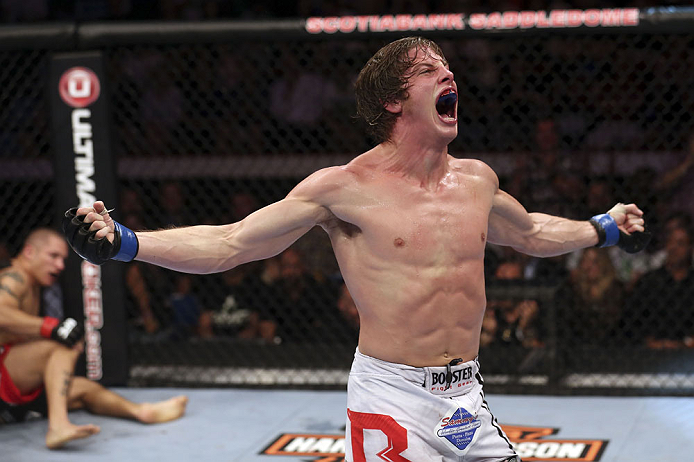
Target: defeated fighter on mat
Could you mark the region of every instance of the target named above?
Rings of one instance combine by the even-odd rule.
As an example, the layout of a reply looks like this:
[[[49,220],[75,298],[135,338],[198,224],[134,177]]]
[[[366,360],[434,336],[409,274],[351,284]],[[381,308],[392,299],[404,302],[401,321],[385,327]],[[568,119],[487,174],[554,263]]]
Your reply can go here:
[[[20,252],[7,268],[0,270],[0,424],[24,420],[32,411],[48,417],[48,429],[45,440],[46,446],[51,449],[60,448],[71,440],[88,437],[101,431],[97,425],[74,425],[69,421],[68,410],[85,409],[95,414],[131,419],[144,423],[159,423],[177,419],[184,414],[188,398],[181,396],[154,403],[134,403],[86,378],[73,375],[76,362],[83,349],[84,328],[76,320],[69,318],[62,320],[39,316],[41,288],[52,285],[63,270],[68,249],[63,237],[56,231],[42,227],[29,234]]]
[[[618,204],[608,212],[581,222],[539,213],[530,213],[514,198],[500,188],[496,172],[479,160],[453,158],[448,152],[448,145],[458,134],[458,86],[439,45],[429,40],[413,36],[386,45],[367,62],[356,81],[357,111],[366,121],[378,145],[345,165],[321,169],[298,184],[284,199],[259,210],[239,222],[221,226],[197,226],[136,233],[115,222],[102,202],[66,212],[63,229],[74,251],[97,265],[112,259],[128,261],[135,259],[190,274],[220,272],[251,261],[273,257],[284,250],[316,225],[329,235],[340,269],[360,315],[360,334],[347,392],[346,461],[361,462],[377,458],[401,461],[515,461],[520,459],[486,404],[477,356],[486,301],[483,265],[486,242],[512,247],[527,254],[545,258],[592,246],[617,245],[632,253],[648,244],[641,211],[635,204]]]

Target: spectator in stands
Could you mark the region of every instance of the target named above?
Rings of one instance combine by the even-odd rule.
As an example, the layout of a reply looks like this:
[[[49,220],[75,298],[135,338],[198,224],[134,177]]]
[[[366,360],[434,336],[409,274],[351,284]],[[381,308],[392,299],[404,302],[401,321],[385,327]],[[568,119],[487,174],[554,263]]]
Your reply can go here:
[[[46,446],[51,449],[59,448],[73,440],[88,437],[101,431],[97,425],[76,425],[70,422],[67,411],[75,409],[86,409],[96,414],[131,419],[145,423],[159,423],[182,417],[187,404],[187,397],[180,396],[156,403],[133,403],[86,378],[73,376],[76,361],[83,350],[83,326],[71,318],[63,320],[39,316],[39,289],[53,284],[63,269],[68,250],[64,237],[51,229],[41,228],[30,233],[17,257],[12,260],[11,266],[0,271],[0,423],[24,420],[31,411],[48,416],[48,429],[45,439]]]
[[[666,237],[675,228],[694,229],[694,221],[689,213],[682,211],[675,211],[666,218],[662,225],[661,233]],[[668,254],[664,243],[661,239],[656,241],[656,249],[650,253],[649,269],[657,269],[664,266]]]
[[[488,344],[492,343],[513,346],[522,346],[528,348],[536,348],[542,345],[538,320],[539,306],[536,300],[523,300],[504,299],[500,300],[489,300],[485,317],[482,328],[484,340]],[[499,264],[495,273],[496,280],[519,282],[523,280],[523,264],[519,259],[503,261]],[[494,321],[486,317],[493,317]]]
[[[498,259],[492,266],[493,270],[489,274],[490,277],[496,277],[496,267],[500,262],[511,261],[520,265],[521,269],[520,278],[527,281],[532,281],[539,284],[555,285],[564,281],[568,276],[568,272],[565,268],[566,264],[565,260],[563,256],[558,256],[546,258],[538,258],[519,253],[512,248],[497,246],[491,244],[487,246]]]
[[[160,322],[157,318],[153,305],[160,294],[153,294],[150,285],[150,279],[147,272],[153,270],[140,263],[135,264],[127,266],[125,270],[126,304],[126,309],[128,316],[128,321],[133,329],[130,334],[136,335],[136,332],[143,331],[147,334],[153,334],[159,331],[160,327]],[[131,229],[135,229],[139,230],[144,229],[139,217],[136,214],[124,215],[123,223]]]
[[[346,285],[343,282],[339,287],[338,291],[337,308],[341,316],[331,327],[335,332],[335,339],[338,341],[354,343],[356,345],[358,338],[360,321],[358,311],[355,303]]]
[[[233,193],[230,198],[229,218],[230,222],[238,221],[244,218],[260,208],[261,206],[260,202],[256,195],[249,191],[238,190]]]
[[[674,226],[666,232],[665,246],[666,258],[663,266],[647,273],[639,279],[628,301],[629,315],[624,319],[625,328],[632,339],[637,342],[645,341],[648,347],[656,349],[667,349],[689,347],[694,347],[694,283],[694,269],[692,265],[692,230],[681,226]]]
[[[178,340],[187,338],[198,335],[200,331],[199,327],[201,314],[201,308],[199,300],[193,292],[193,279],[191,275],[185,274],[179,274],[175,276],[174,290],[169,297],[167,303],[171,311],[173,319],[173,325],[172,338]]]
[[[266,137],[262,131],[262,125],[256,122],[267,117],[268,110],[264,106],[264,99],[252,101],[248,97],[249,93],[258,94],[265,93],[268,82],[259,82],[249,77],[253,72],[268,64],[257,61],[263,58],[261,53],[254,53],[254,50],[229,48],[219,57],[219,63],[214,70],[211,100],[215,102],[213,115],[216,120],[236,120],[239,124],[213,124],[212,128],[218,152],[222,155],[235,154],[260,154]],[[254,56],[254,60],[249,62],[248,55]]]
[[[119,214],[122,216],[132,216],[140,222],[139,225],[142,225],[141,220],[144,214],[143,203],[140,193],[132,187],[125,187],[120,189]]]
[[[586,194],[586,198],[587,214],[596,214],[608,207],[615,202],[614,184],[610,177],[606,176],[593,176],[588,179],[588,186]]]
[[[561,197],[557,189],[561,166],[558,150],[558,136],[555,122],[549,118],[539,119],[535,124],[535,149],[531,155],[529,163],[525,164],[526,169],[525,174],[528,182],[527,191],[529,197],[528,210],[545,210],[549,213],[559,214],[561,206]]]
[[[694,133],[688,138],[686,149],[680,161],[670,168],[663,171],[659,171],[652,167],[640,167],[632,175],[628,184],[633,185],[629,193],[630,197],[635,197],[643,202],[648,207],[643,211],[653,217],[649,226],[655,229],[663,228],[665,219],[674,213],[682,211],[690,215],[694,212],[694,203],[691,199],[694,193]],[[659,246],[657,238],[662,238],[665,234],[655,232],[654,248]]]
[[[660,172],[652,168],[643,168],[636,171],[635,175],[640,175],[644,178],[640,180],[639,185],[648,185],[647,189],[641,187],[634,193],[642,196],[643,200],[648,200],[657,220],[653,222],[652,228],[666,228],[665,220],[673,215],[683,212],[690,216],[694,216],[694,202],[692,198],[694,194],[694,131],[688,139],[685,152],[681,154],[681,159],[672,167]],[[658,242],[658,238],[663,238],[665,234],[656,232],[653,248],[662,248],[662,242]]]
[[[302,256],[296,248],[292,247],[280,254],[279,276],[273,285],[275,301],[269,308],[273,318],[279,324],[277,333],[283,342],[304,342],[325,339],[327,334],[324,330],[324,320],[323,315],[325,311],[327,288],[308,272]]]
[[[158,223],[158,227],[177,226],[189,225],[193,221],[186,204],[182,184],[178,181],[173,180],[164,182],[160,188],[158,213],[161,214],[157,217]]]
[[[694,129],[687,139],[685,149],[682,160],[676,165],[661,176],[660,181],[664,190],[667,191],[666,197],[673,198],[669,203],[673,210],[681,210],[694,217],[694,201],[691,200],[694,195]]]
[[[232,269],[222,274],[219,286],[221,298],[216,300],[213,309],[203,312],[200,319],[201,336],[208,337],[215,335],[221,335],[230,336],[242,339],[259,339],[269,343],[275,342],[277,325],[269,316],[269,309],[265,300],[259,296],[262,292],[266,292],[268,288],[261,279],[261,275],[256,272],[257,265],[247,265]]]
[[[480,347],[486,347],[495,343],[497,339],[499,324],[496,317],[496,309],[488,304],[484,314],[480,339]]]
[[[559,314],[559,338],[564,341],[569,349],[574,345],[600,345],[618,340],[618,326],[621,318],[625,295],[624,287],[619,279],[606,249],[587,248],[582,253],[578,267],[572,272],[571,276],[557,293],[556,304]]]
[[[299,58],[288,48],[282,50],[282,75],[272,83],[269,90],[270,104],[270,113],[275,119],[280,130],[286,130],[290,137],[300,137],[307,131],[313,131],[314,135],[324,136],[316,131],[324,115],[329,112],[339,98],[339,92],[336,84],[325,75],[317,71],[328,63],[320,62],[325,52],[323,45],[312,50],[313,56],[306,56]],[[315,147],[323,149],[320,145]]]
[[[154,62],[144,63],[146,74],[144,82],[146,86],[142,92],[138,115],[141,119],[142,141],[147,147],[148,153],[165,153],[169,155],[181,152],[181,144],[176,136],[181,127],[185,116],[183,109],[185,100],[183,93],[174,80],[170,64],[166,64],[164,56],[160,54],[151,54],[146,56]]]

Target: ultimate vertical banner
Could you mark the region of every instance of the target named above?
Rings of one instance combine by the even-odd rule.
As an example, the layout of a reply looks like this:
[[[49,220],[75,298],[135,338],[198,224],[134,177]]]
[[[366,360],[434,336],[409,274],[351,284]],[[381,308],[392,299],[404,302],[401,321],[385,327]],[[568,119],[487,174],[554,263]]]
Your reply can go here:
[[[107,206],[114,207],[117,201],[115,163],[110,146],[108,100],[106,93],[102,54],[98,52],[57,54],[52,57],[49,79],[55,154],[56,205],[61,218],[66,209],[76,206],[91,206],[95,200],[103,200]],[[83,260],[71,251],[64,274],[65,315],[85,322],[85,363],[79,362],[77,373],[108,386],[125,384],[128,376],[126,359],[127,347],[123,268],[121,263],[115,262],[99,267]]]

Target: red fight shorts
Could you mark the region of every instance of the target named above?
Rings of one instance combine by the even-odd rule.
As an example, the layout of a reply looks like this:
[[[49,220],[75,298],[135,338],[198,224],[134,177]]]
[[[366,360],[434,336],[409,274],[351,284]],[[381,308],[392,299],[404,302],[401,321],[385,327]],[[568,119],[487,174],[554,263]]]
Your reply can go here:
[[[11,348],[11,344],[8,344],[0,346],[0,400],[11,405],[20,405],[29,403],[35,400],[40,395],[43,390],[43,386],[40,387],[27,394],[22,394],[12,380],[4,365],[4,361]]]
[[[357,348],[349,377],[347,398],[348,414],[345,443],[347,462],[367,462],[385,460],[404,462],[436,461],[451,462],[462,460],[467,462],[500,461],[516,456],[515,450],[490,411],[483,394],[479,363],[475,360],[453,366],[419,368],[384,361],[361,354]]]

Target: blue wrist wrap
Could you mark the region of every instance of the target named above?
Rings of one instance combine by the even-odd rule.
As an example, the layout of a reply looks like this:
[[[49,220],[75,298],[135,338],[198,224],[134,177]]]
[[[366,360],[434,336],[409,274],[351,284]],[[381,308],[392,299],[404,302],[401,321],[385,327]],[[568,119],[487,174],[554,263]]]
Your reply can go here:
[[[133,260],[137,254],[139,249],[139,242],[134,232],[128,228],[115,221],[114,220],[115,230],[120,236],[121,240],[120,249],[116,255],[111,258],[114,260],[128,262]]]
[[[605,242],[598,247],[606,247],[615,245],[619,242],[620,236],[620,232],[618,226],[615,221],[613,217],[608,214],[601,214],[595,216],[591,218],[591,222],[595,223],[604,230],[605,234]]]

